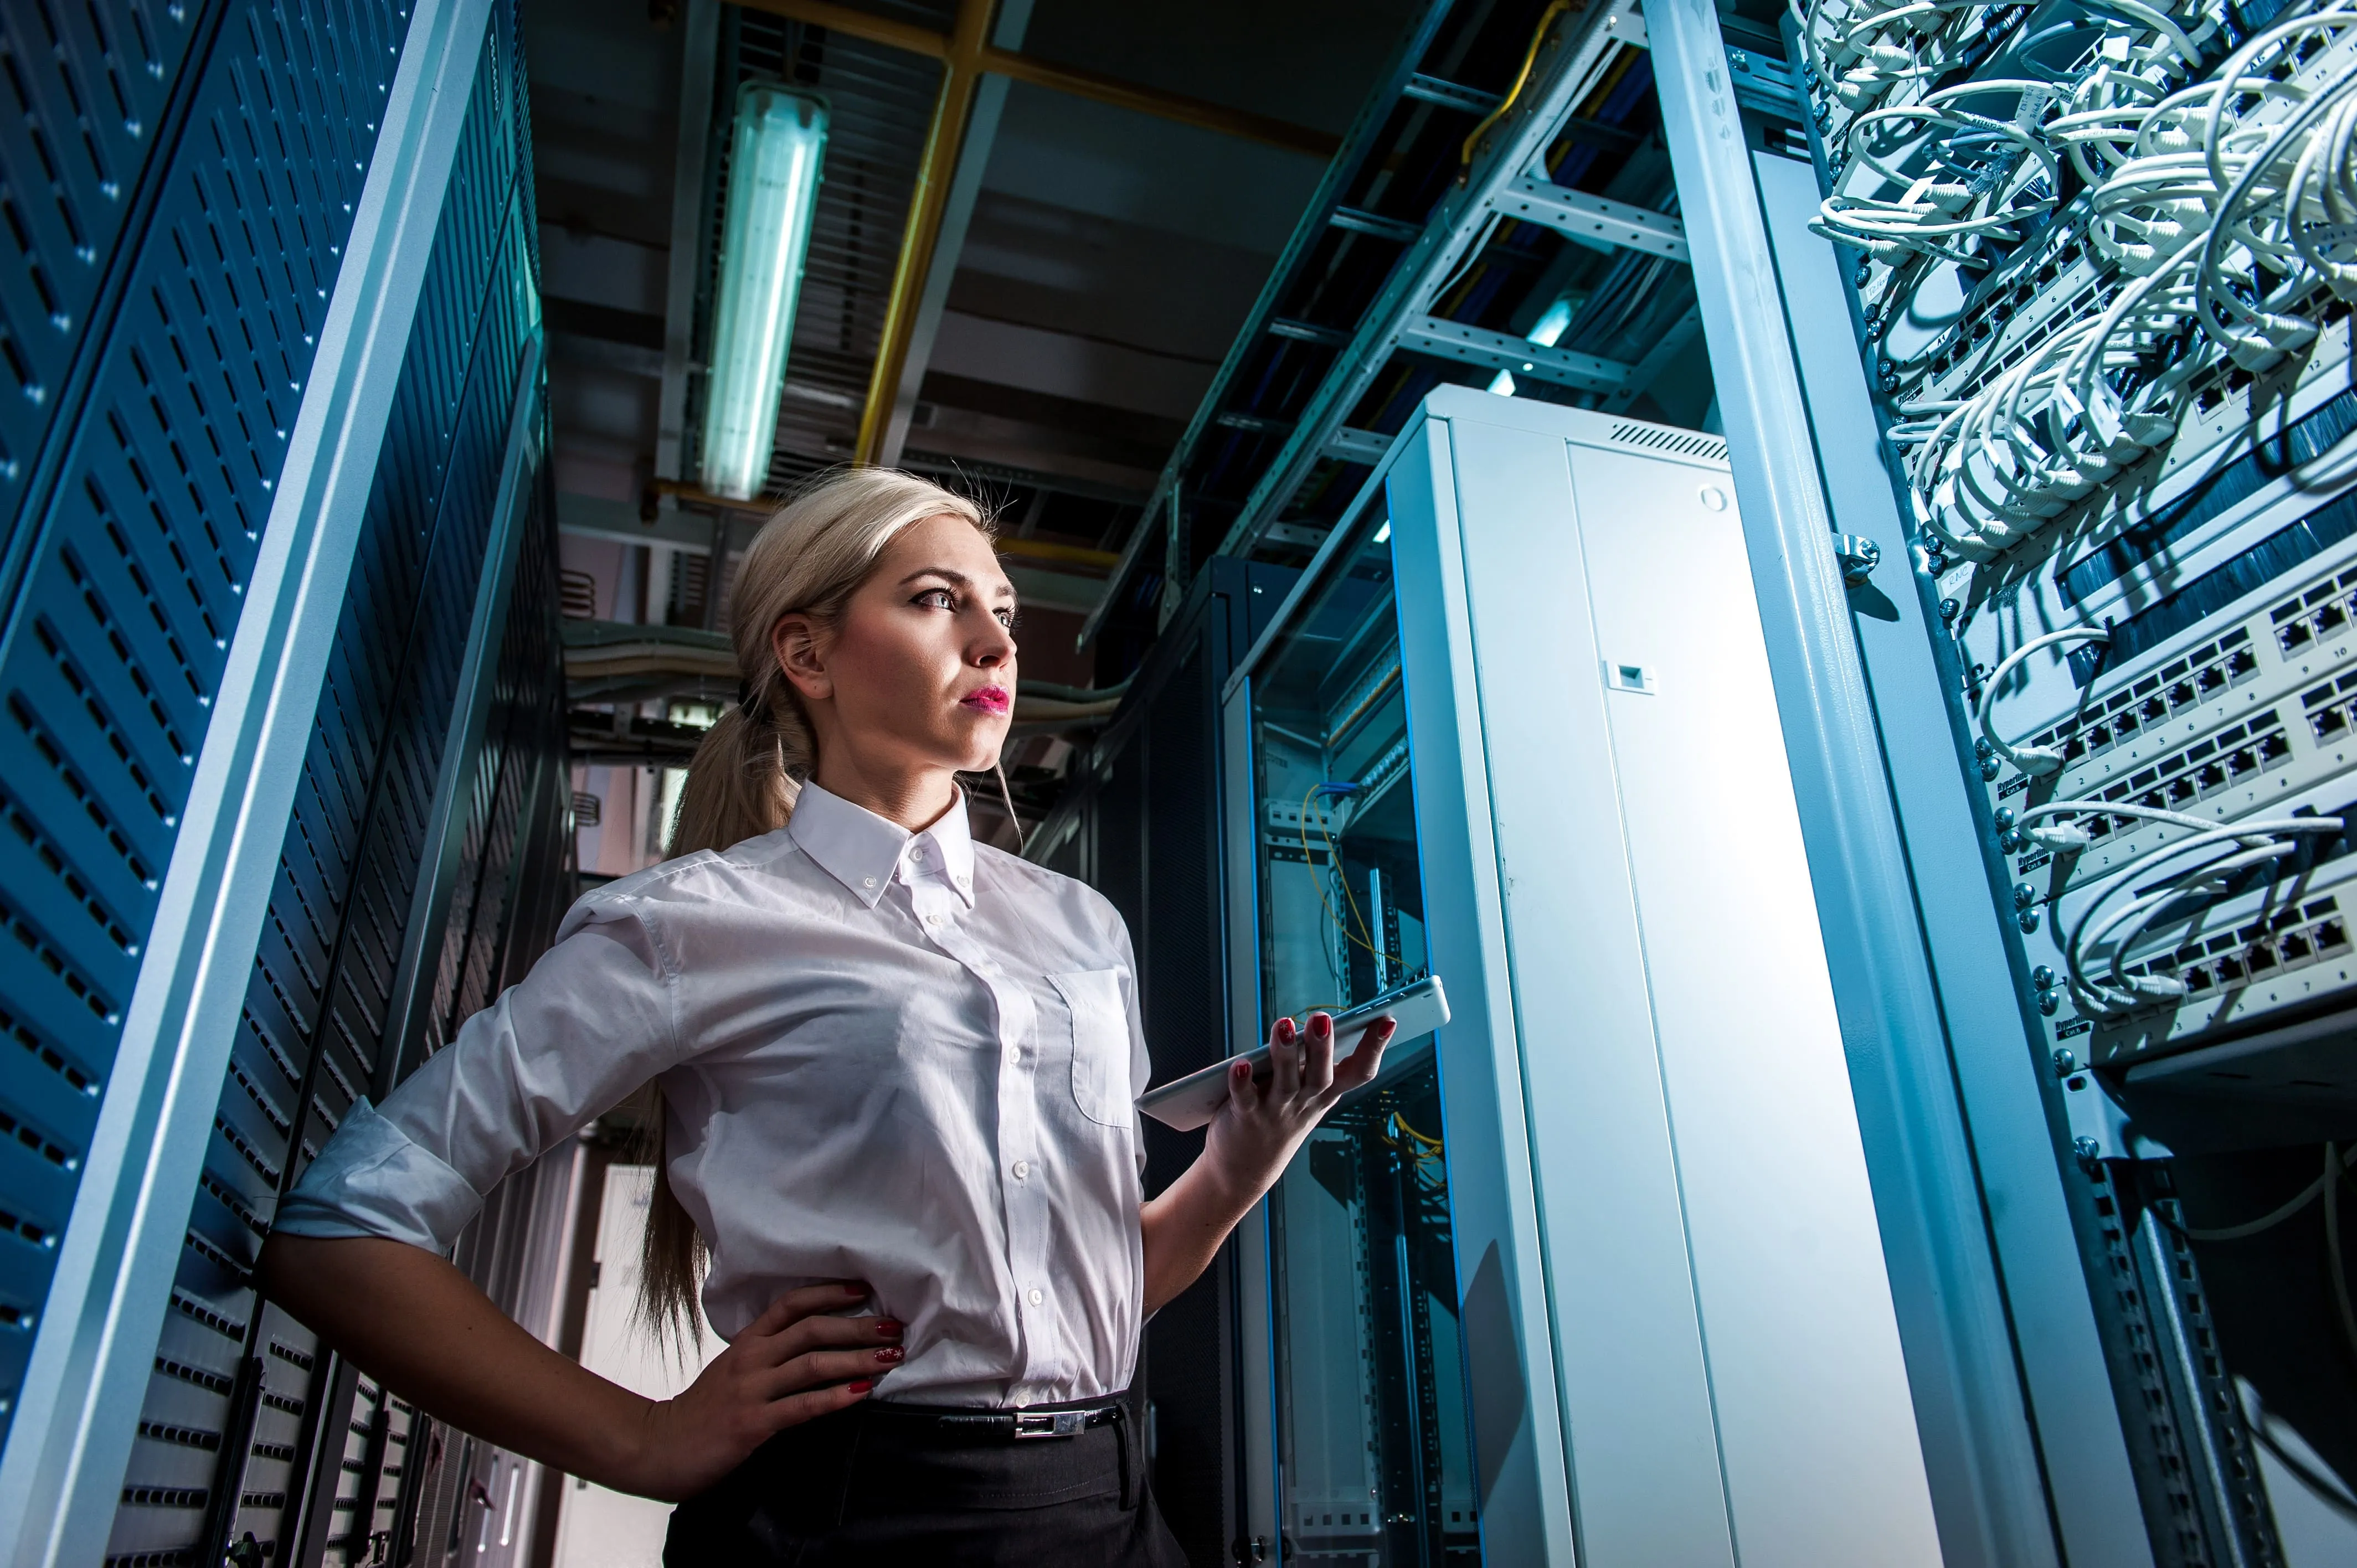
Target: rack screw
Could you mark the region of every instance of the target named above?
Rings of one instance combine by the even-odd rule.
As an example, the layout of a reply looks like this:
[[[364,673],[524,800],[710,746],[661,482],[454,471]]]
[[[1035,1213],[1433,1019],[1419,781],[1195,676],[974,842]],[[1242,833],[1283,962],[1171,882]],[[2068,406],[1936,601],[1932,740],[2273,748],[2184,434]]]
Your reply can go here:
[[[2054,986],[2057,976],[2050,967],[2042,964],[2034,968],[2031,977],[2035,987],[2040,990],[2049,990]],[[2066,1058],[2071,1054],[2066,1050],[2057,1054]]]
[[[2073,1141],[2073,1152],[2083,1164],[2091,1165],[2100,1159],[2102,1152],[2100,1144],[2093,1137],[2080,1136]]]
[[[2055,1050],[2052,1060],[2057,1078],[2066,1079],[2076,1073],[2079,1066],[2074,1052],[2065,1047]]]
[[[2039,993],[2036,1000],[2036,1004],[2042,1015],[2049,1016],[2055,1015],[2059,1009],[2060,997],[2055,992],[2046,991]]]
[[[1960,611],[1961,605],[1956,599],[1951,597],[1941,599],[1939,607],[1939,612],[1943,621],[1953,621]]]
[[[2040,917],[2037,909],[2031,908],[2019,913],[2017,923],[2019,929],[2025,935],[2034,933],[2038,929],[2040,922]]]

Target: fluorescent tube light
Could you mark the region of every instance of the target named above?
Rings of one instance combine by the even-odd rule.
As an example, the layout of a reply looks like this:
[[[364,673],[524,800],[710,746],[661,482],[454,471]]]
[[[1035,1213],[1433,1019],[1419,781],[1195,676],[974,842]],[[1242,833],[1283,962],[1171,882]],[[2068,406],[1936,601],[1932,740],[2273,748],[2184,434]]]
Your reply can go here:
[[[1525,337],[1527,340],[1544,347],[1554,347],[1570,323],[1575,307],[1583,296],[1567,295],[1554,301]],[[1487,389],[1493,393],[1511,396],[1515,394],[1516,383],[1511,371],[1501,371]]]
[[[750,499],[764,486],[775,437],[778,408],[827,136],[828,111],[823,100],[773,84],[755,82],[739,91],[734,124],[716,304],[713,319],[700,463],[701,485],[715,495]]]

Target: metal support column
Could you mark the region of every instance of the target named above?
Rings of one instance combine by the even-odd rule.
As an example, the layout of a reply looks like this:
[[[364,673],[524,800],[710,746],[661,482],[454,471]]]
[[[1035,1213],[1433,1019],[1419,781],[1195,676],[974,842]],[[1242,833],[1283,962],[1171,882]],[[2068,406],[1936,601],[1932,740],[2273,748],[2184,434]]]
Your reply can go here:
[[[1717,387],[1820,917],[1945,1555],[1951,1563],[2014,1568],[2060,1562],[2034,1434],[2021,1412],[2020,1374],[1947,1054],[1947,1040],[1839,562],[1809,419],[1717,16],[1706,0],[1653,0],[1645,12],[1665,129],[1688,234],[1712,370]]]
[[[1937,666],[1937,589],[1905,577],[1905,528],[1889,471],[1874,456],[1880,441],[1835,248],[1807,229],[1820,200],[1813,167],[1765,153],[1752,160],[1819,454],[1835,531],[1877,542],[1886,565],[1851,594],[1851,627],[1863,665],[1906,857],[1916,886],[1943,892],[1917,905],[1946,1035],[1945,1046],[2021,1373],[2023,1401],[2005,1387],[1979,1390],[1991,1421],[2031,1421],[2064,1558],[2074,1564],[2145,1563],[2144,1525],[2072,1211],[2094,1197],[2074,1160],[2061,1164],[2072,1137],[2042,1044],[2024,1030],[2029,995],[2008,959],[1984,830],[1977,822],[1950,707],[1960,682]]]

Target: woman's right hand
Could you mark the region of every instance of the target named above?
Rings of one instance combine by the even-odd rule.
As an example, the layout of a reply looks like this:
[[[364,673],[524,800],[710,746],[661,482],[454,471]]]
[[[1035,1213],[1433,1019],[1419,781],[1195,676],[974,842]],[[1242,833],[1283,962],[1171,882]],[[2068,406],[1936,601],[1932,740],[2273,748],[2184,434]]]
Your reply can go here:
[[[718,1483],[775,1433],[851,1406],[866,1398],[879,1377],[903,1360],[902,1325],[887,1318],[837,1316],[870,1297],[866,1285],[847,1282],[808,1286],[783,1294],[720,1353],[680,1396],[648,1405],[631,1490],[666,1500],[684,1500]]]

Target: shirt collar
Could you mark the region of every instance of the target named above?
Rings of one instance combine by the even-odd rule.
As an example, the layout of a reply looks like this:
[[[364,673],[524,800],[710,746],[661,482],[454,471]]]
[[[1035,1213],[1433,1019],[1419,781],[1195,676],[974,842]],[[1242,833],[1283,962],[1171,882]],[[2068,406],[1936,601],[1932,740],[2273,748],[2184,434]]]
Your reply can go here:
[[[963,789],[958,790],[951,809],[927,830],[914,835],[898,824],[811,783],[803,784],[790,817],[788,831],[797,843],[864,905],[872,908],[881,897],[913,839],[930,843],[956,894],[971,908],[973,904],[974,850]]]

